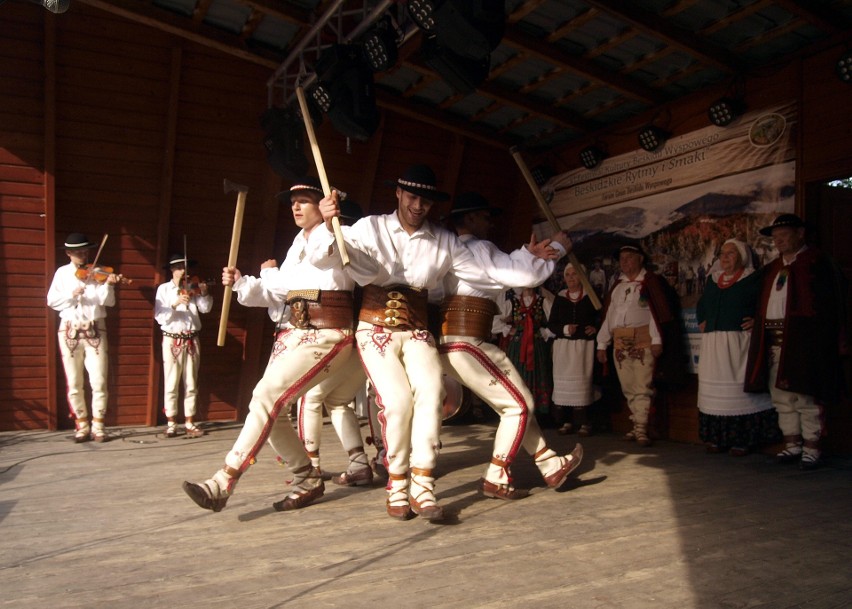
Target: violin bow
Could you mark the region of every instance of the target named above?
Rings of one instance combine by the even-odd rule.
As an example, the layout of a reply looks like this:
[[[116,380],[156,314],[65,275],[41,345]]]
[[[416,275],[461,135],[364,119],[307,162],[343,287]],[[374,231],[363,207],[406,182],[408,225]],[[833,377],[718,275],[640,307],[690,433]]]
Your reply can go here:
[[[184,263],[185,267],[184,271],[184,275],[182,279],[184,289],[188,294],[188,266],[187,243],[187,239],[185,233],[183,236],[183,243]]]
[[[102,240],[95,257],[91,265],[91,271],[93,272],[97,267],[97,263],[99,259],[106,242],[108,238],[108,234],[106,232],[103,236]],[[86,280],[91,278],[92,273],[90,273]]]

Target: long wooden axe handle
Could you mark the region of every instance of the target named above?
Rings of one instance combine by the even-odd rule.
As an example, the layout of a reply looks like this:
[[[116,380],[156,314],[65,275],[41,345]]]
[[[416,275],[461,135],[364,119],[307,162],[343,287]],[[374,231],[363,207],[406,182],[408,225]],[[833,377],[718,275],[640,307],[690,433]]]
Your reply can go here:
[[[234,190],[238,190],[238,194],[232,233],[228,262],[227,267],[235,267],[237,262],[241,231],[245,206],[247,191],[247,187],[235,184],[226,179],[224,182],[225,193]],[[224,288],[222,308],[218,333],[217,346],[224,346],[227,329],[227,324],[232,296],[233,287],[229,285]]]
[[[319,178],[324,192],[327,196],[331,194],[331,188],[325,170],[310,114],[305,97],[303,87],[297,86],[296,91],[303,119],[310,143],[318,173]],[[339,218],[336,216],[332,218],[332,227],[334,232],[335,238],[341,257],[342,265],[346,266],[350,263],[340,224]]]
[[[532,191],[541,210],[555,231],[560,231],[562,230],[555,216],[545,200],[543,195],[516,146],[512,146],[510,151]],[[602,306],[601,302],[573,252],[569,252],[568,255],[569,260],[576,271],[585,291],[596,310],[600,310]]]

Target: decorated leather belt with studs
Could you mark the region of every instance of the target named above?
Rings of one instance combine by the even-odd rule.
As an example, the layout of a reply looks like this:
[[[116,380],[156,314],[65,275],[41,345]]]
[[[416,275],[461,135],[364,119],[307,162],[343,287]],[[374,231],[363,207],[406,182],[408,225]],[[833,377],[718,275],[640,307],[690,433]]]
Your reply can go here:
[[[363,288],[363,298],[359,320],[375,325],[396,329],[427,329],[428,311],[428,291],[424,289],[418,289],[405,286],[393,286],[383,287],[368,285]]]
[[[351,329],[353,325],[354,309],[352,292],[348,291],[322,290],[291,290],[288,294],[286,302],[291,308],[290,324],[299,329],[325,329],[332,328]]]
[[[466,336],[486,340],[490,338],[494,316],[498,313],[496,304],[490,299],[481,297],[456,295],[446,298],[441,305],[441,314],[442,318],[441,333],[445,336]]]

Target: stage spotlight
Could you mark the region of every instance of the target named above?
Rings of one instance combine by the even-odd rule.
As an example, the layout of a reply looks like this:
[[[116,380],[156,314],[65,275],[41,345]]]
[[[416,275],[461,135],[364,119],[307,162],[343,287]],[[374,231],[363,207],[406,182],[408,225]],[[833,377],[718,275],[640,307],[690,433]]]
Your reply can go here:
[[[841,81],[848,83],[852,83],[852,51],[847,51],[844,55],[839,58],[836,64],[836,72]]]
[[[670,135],[667,131],[653,125],[649,125],[640,130],[638,136],[638,140],[641,147],[648,152],[652,152],[663,146]]]
[[[434,15],[437,7],[440,3],[433,0],[409,0],[407,7],[409,15],[418,28],[429,34],[435,32],[436,23]]]
[[[536,184],[541,187],[556,174],[554,170],[549,166],[545,165],[538,165],[529,170]]]
[[[323,51],[315,67],[317,82],[308,95],[313,104],[328,116],[335,128],[347,137],[366,142],[378,127],[380,118],[375,99],[375,94],[372,71],[363,63],[361,47],[354,45],[346,45],[336,44]]]
[[[307,173],[308,162],[303,150],[303,122],[295,110],[278,108],[271,108],[264,113],[261,119],[261,125],[265,132],[263,144],[267,152],[267,161],[277,174],[289,180],[294,180]]]
[[[588,169],[593,169],[599,165],[607,156],[606,152],[596,145],[592,145],[583,149],[580,153],[580,160],[584,167]]]
[[[398,57],[397,34],[392,24],[390,16],[386,15],[366,34],[362,42],[365,57],[368,64],[374,72],[381,72],[389,69],[396,64]]]
[[[722,127],[729,125],[745,112],[745,105],[742,100],[728,97],[722,97],[711,104],[708,109],[708,116],[711,123],[717,126]]]
[[[490,53],[479,59],[473,59],[455,53],[449,48],[441,45],[435,36],[423,40],[420,51],[424,63],[437,72],[449,86],[458,93],[466,95],[474,92],[479,85],[485,80],[490,70]]]
[[[499,44],[505,32],[505,2],[501,0],[408,0],[408,11],[413,21],[426,34],[420,50],[425,62],[443,77],[446,82],[458,92],[464,94],[471,93],[487,76],[490,69],[491,53]]]

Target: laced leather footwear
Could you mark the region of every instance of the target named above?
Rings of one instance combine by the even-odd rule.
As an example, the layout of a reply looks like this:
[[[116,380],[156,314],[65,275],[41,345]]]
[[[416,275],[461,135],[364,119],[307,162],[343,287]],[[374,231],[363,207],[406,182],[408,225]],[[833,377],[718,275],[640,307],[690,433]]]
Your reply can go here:
[[[225,506],[230,495],[221,495],[217,484],[214,489],[208,480],[201,484],[184,481],[182,487],[186,494],[200,507],[215,512],[220,512]]]
[[[434,494],[434,478],[431,470],[419,468],[412,468],[409,501],[412,511],[416,514],[430,521],[437,521],[442,520],[444,515],[442,507],[438,504]]]
[[[561,487],[567,479],[570,474],[580,465],[583,457],[583,450],[582,445],[578,443],[569,455],[561,457],[564,461],[562,466],[553,473],[544,477],[544,480],[548,487],[555,489]]]
[[[353,472],[346,471],[335,477],[331,480],[337,485],[353,487],[356,486],[366,486],[371,485],[374,477],[372,469],[369,467],[358,469]]]
[[[185,437],[190,438],[199,438],[205,435],[205,432],[201,428],[193,426],[194,427],[185,427]]]
[[[393,474],[389,474],[389,478],[390,486],[388,492],[388,497],[386,503],[386,509],[388,516],[400,520],[408,520],[411,516],[411,509],[408,497],[408,479],[406,475]]]
[[[291,491],[283,500],[273,503],[273,508],[277,511],[289,511],[302,508],[312,503],[317,499],[324,495],[325,486],[318,468],[308,465],[293,472],[295,475]]]
[[[485,497],[507,500],[518,500],[529,496],[529,491],[525,489],[517,489],[508,484],[495,484],[483,478],[480,481],[480,489]]]

